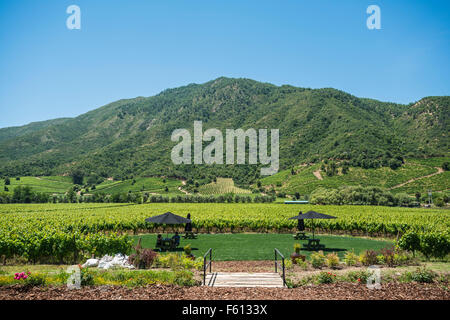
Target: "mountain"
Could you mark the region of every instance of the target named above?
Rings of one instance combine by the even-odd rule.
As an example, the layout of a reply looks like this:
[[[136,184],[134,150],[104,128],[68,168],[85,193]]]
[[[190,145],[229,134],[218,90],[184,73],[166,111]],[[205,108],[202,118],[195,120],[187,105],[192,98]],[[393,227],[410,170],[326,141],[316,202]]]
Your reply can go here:
[[[388,166],[390,161],[400,161],[405,157],[419,157],[447,155],[449,148],[448,134],[450,97],[428,97],[409,105],[382,102],[371,99],[360,98],[332,88],[316,89],[300,88],[287,85],[277,86],[248,79],[235,79],[222,77],[203,84],[193,84],[173,89],[168,89],[152,97],[142,97],[117,101],[74,118],[52,120],[48,122],[31,124],[21,127],[0,129],[0,176],[35,175],[63,175],[78,167],[86,174],[95,173],[104,177],[147,176],[168,176],[201,179],[213,176],[232,177],[240,185],[253,183],[259,176],[259,165],[217,165],[213,166],[183,165],[174,165],[170,159],[171,150],[177,143],[170,140],[174,129],[186,128],[192,131],[194,120],[203,120],[203,130],[210,128],[224,129],[253,128],[280,129],[280,171],[302,163],[328,159],[344,160],[353,166]]]

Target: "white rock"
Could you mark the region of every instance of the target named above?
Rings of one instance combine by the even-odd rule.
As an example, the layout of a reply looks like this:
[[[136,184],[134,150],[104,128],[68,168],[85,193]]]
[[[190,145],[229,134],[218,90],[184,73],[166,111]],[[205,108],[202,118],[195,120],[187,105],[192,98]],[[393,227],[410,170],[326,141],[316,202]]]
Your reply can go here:
[[[82,265],[83,269],[85,267],[97,267],[99,263],[99,260],[94,258],[90,259],[89,259]]]

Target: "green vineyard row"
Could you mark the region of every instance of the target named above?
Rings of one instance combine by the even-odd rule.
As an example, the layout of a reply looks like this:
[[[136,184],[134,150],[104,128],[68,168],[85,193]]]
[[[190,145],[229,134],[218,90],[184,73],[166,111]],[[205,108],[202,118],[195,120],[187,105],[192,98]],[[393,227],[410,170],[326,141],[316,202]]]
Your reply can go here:
[[[300,206],[276,204],[224,204],[159,203],[138,205],[98,204],[66,204],[4,205],[0,206],[0,254],[7,258],[19,255],[27,258],[32,261],[48,262],[75,261],[82,256],[109,254],[130,251],[131,241],[126,233],[163,231],[158,226],[145,222],[145,218],[169,211],[184,216],[191,212],[194,230],[205,232],[286,232],[295,230],[297,222],[288,218],[297,214],[299,210],[306,211],[313,210],[335,216],[338,219],[326,220],[314,220],[314,226],[325,232],[341,231],[363,233],[369,235],[401,235],[409,231],[424,233],[439,233],[449,240],[450,214],[445,210],[428,210],[412,208],[401,208],[366,206]],[[307,228],[312,228],[312,221],[306,219],[305,224]],[[173,230],[170,225],[167,230]]]

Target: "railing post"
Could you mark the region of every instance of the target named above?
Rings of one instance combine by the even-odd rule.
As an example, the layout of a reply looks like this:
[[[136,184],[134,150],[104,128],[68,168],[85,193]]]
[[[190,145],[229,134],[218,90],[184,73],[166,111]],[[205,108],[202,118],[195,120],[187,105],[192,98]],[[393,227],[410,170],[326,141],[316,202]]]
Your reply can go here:
[[[209,265],[210,267],[210,274],[212,271],[212,250],[211,248],[210,253]]]
[[[283,285],[287,284],[286,283],[285,278],[285,260],[283,256],[282,260],[283,272]]]
[[[207,284],[206,283],[206,257],[204,257],[203,270],[204,271],[203,274],[204,272],[203,277],[203,285]]]
[[[275,268],[275,274],[277,271],[277,253],[275,248],[274,250],[274,254]]]

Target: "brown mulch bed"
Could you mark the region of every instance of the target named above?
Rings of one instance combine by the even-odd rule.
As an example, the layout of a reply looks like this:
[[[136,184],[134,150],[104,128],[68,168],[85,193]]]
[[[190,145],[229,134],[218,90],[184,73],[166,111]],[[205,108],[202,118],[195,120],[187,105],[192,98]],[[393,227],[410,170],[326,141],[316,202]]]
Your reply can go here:
[[[350,283],[340,283],[305,286],[293,289],[273,288],[227,288],[195,287],[185,287],[161,285],[154,285],[130,289],[125,287],[103,286],[86,287],[79,290],[69,290],[66,286],[41,288],[36,287],[25,291],[23,287],[17,285],[0,287],[0,300],[187,300],[312,300],[434,300],[450,300],[450,295],[449,291],[436,284],[400,283],[383,283],[381,289],[368,289],[365,285]]]

